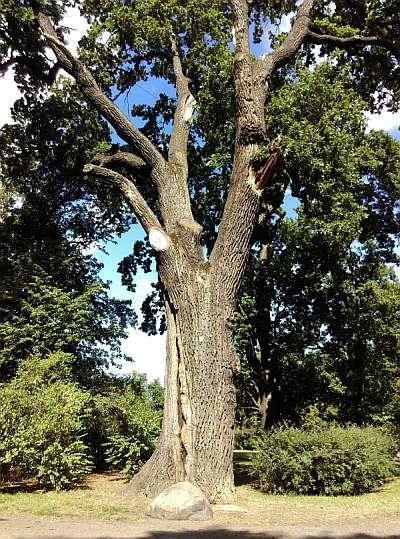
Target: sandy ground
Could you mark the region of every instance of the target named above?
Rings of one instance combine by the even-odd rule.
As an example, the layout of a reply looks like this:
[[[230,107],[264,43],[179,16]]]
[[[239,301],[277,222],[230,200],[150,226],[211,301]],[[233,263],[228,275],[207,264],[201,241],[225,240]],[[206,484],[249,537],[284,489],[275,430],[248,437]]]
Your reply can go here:
[[[377,521],[373,522],[348,521],[324,528],[308,526],[298,526],[271,528],[245,523],[241,526],[237,524],[232,525],[207,523],[160,521],[152,519],[137,523],[116,523],[96,521],[53,520],[48,518],[38,519],[23,518],[6,518],[0,519],[0,539],[121,539],[125,538],[138,539],[165,539],[180,538],[207,539],[211,538],[222,539],[242,538],[247,539],[301,539],[325,539],[329,538],[364,539],[380,538],[391,539],[400,539],[400,522]]]

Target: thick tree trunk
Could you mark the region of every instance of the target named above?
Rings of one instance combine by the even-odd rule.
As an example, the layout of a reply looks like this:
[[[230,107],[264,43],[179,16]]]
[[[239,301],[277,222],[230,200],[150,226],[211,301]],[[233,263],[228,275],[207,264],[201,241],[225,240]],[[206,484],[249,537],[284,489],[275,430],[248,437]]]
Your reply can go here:
[[[234,498],[233,460],[235,393],[233,382],[233,371],[236,367],[236,357],[231,341],[229,317],[233,314],[233,309],[228,305],[221,303],[221,297],[217,298],[218,287],[212,284],[212,277],[206,267],[193,272],[191,282],[187,282],[174,297],[167,296],[166,309],[168,330],[167,343],[167,364],[165,385],[166,389],[163,426],[157,449],[152,457],[132,480],[130,490],[152,496],[159,493],[162,489],[178,481],[188,480],[199,486],[211,502],[226,502]]]

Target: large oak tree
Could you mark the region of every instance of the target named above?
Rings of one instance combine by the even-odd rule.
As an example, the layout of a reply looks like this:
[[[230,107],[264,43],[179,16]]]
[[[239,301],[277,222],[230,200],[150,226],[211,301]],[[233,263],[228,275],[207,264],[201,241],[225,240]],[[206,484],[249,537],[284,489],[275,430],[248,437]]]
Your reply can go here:
[[[87,0],[80,5],[93,24],[79,59],[66,46],[61,25],[62,11],[55,1],[3,1],[0,24],[4,32],[1,48],[4,69],[14,63],[21,85],[30,72],[29,92],[44,81],[51,82],[60,67],[73,77],[88,103],[111,125],[124,144],[123,151],[98,156],[84,167],[88,176],[117,188],[130,204],[157,254],[157,266],[163,289],[167,327],[167,354],[166,389],[163,429],[156,452],[132,482],[132,489],[150,494],[185,478],[199,485],[212,502],[231,500],[234,490],[232,459],[235,405],[234,373],[238,368],[238,359],[232,343],[232,324],[238,296],[261,210],[272,212],[283,200],[272,182],[273,175],[282,158],[282,143],[278,135],[267,128],[266,102],[277,83],[275,78],[303,52],[311,65],[318,54],[313,46],[320,45],[322,54],[337,47],[346,51],[341,60],[349,64],[356,86],[366,97],[375,94],[369,101],[372,108],[388,93],[396,107],[399,64],[398,22],[395,1],[345,1],[305,0],[298,6],[295,1],[205,0],[130,1],[110,0],[100,3]],[[154,108],[138,107],[133,112],[147,120],[142,130],[114,103],[115,88],[122,92],[153,75],[175,85],[176,99],[161,95]],[[230,177],[217,191],[222,200],[207,216],[198,201],[223,178]],[[285,16],[293,15],[290,31],[277,36],[269,31]],[[51,67],[46,59],[46,46],[51,47],[57,60]],[[209,241],[207,250],[202,246],[202,228]],[[199,171],[199,156],[207,157]]]

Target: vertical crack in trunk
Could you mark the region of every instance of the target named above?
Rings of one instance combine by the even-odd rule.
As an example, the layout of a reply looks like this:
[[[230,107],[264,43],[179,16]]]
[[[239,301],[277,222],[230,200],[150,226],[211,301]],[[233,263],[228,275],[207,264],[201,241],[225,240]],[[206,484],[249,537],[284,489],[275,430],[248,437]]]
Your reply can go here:
[[[177,371],[178,403],[178,419],[180,431],[179,436],[181,447],[181,451],[183,466],[185,473],[185,479],[188,479],[189,473],[188,465],[191,457],[191,443],[189,426],[191,414],[190,405],[187,392],[187,384],[185,374],[185,370],[181,351],[180,340],[180,335],[176,313],[176,312],[172,307],[171,311],[173,315],[176,332],[175,342],[177,358]]]
[[[168,432],[172,425],[174,428],[173,436],[174,440],[174,461],[178,472],[176,476],[177,481],[182,480],[187,478],[186,469],[186,459],[187,453],[186,448],[182,442],[182,430],[185,423],[185,419],[182,410],[182,406],[180,372],[182,368],[182,358],[177,317],[177,312],[168,295],[166,298],[166,307],[168,322],[169,339],[168,340],[167,361],[170,366],[170,379],[166,381],[166,385],[171,392],[170,403],[166,402],[165,416],[170,413],[170,426],[166,422],[162,427]]]
[[[184,463],[185,477],[190,481],[194,481],[194,473],[196,466],[195,435],[196,437],[193,404],[193,381],[190,376],[195,368],[196,357],[198,352],[196,349],[195,342],[198,332],[197,324],[191,318],[191,308],[184,304],[181,309],[172,311],[174,315],[174,321],[176,329],[176,347],[178,363],[178,397],[180,432],[180,440],[184,457]],[[191,301],[197,302],[193,297],[187,304],[192,305]],[[196,297],[195,291],[192,296]],[[188,328],[190,332],[188,335]]]

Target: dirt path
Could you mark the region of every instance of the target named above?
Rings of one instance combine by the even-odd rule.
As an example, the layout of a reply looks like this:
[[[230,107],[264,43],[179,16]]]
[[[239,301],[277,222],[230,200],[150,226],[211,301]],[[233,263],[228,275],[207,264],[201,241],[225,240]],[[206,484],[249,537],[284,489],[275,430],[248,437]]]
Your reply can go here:
[[[256,525],[223,525],[208,523],[190,523],[159,521],[151,519],[137,523],[118,523],[95,521],[81,521],[19,518],[2,518],[0,522],[0,539],[146,539],[231,539],[235,538],[250,539],[301,539],[325,539],[329,538],[364,539],[380,538],[389,539],[400,539],[400,522],[381,521],[353,522],[339,523],[334,527],[330,526],[325,528],[308,526],[296,526],[273,528]]]

